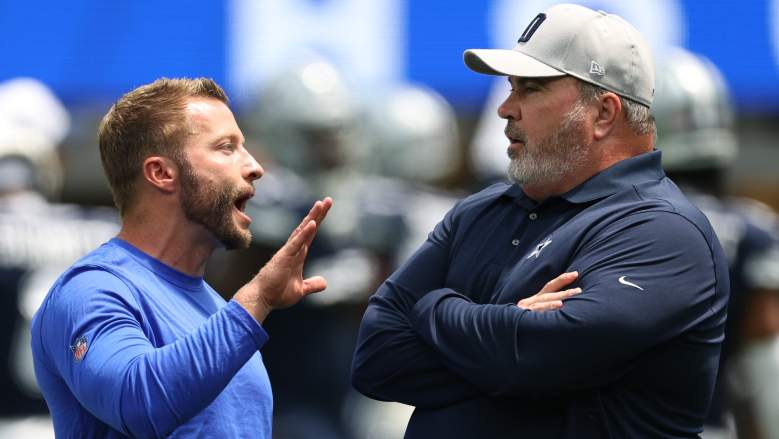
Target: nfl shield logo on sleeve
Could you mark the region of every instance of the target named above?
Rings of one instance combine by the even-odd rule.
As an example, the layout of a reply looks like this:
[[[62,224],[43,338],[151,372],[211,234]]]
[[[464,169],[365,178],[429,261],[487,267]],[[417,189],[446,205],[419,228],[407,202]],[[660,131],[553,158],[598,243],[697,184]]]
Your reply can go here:
[[[85,336],[81,336],[76,340],[74,344],[70,346],[70,350],[71,350],[75,361],[80,362],[84,357],[88,349],[88,344]]]

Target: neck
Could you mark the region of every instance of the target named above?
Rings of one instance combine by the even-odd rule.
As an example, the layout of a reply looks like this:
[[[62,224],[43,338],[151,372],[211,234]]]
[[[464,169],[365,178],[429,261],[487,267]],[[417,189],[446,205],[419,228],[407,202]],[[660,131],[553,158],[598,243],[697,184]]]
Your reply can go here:
[[[217,245],[210,233],[203,227],[188,220],[179,209],[144,209],[140,208],[123,216],[123,224],[118,237],[124,240],[163,263],[177,270],[192,276],[199,277],[204,275],[206,261]],[[158,214],[165,211],[164,215]]]

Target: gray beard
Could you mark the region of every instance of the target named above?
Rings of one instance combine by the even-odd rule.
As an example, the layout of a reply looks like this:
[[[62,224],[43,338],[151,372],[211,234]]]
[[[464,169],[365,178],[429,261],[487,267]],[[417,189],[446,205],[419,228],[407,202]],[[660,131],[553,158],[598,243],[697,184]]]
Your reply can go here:
[[[511,160],[508,169],[508,178],[520,185],[532,186],[552,184],[581,168],[586,152],[590,145],[585,144],[583,137],[584,109],[585,105],[577,101],[561,121],[559,129],[548,136],[535,143],[526,142],[520,151],[508,154]],[[510,124],[506,131],[511,132]],[[518,134],[513,137],[523,137]]]

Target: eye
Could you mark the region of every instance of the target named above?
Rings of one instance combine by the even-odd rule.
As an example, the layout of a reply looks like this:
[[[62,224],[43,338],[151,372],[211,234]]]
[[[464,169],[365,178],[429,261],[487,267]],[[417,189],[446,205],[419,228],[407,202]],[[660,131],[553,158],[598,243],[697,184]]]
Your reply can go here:
[[[235,144],[231,143],[226,143],[218,145],[218,149],[226,153],[232,153],[236,148]]]
[[[533,92],[540,91],[542,87],[538,84],[534,82],[527,82],[524,84],[524,88],[526,92]]]

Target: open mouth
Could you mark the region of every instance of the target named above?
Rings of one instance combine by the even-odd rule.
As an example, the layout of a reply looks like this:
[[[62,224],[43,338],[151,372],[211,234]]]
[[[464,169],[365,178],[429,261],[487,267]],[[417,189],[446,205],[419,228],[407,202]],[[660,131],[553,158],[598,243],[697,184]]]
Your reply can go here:
[[[236,209],[247,222],[251,222],[251,218],[245,213],[246,209],[249,200],[253,197],[254,193],[252,190],[251,192],[247,192],[237,198],[234,202],[234,206]]]
[[[234,204],[237,209],[242,212],[245,212],[246,206],[248,202],[249,198],[251,198],[251,196],[243,196],[235,200]]]

